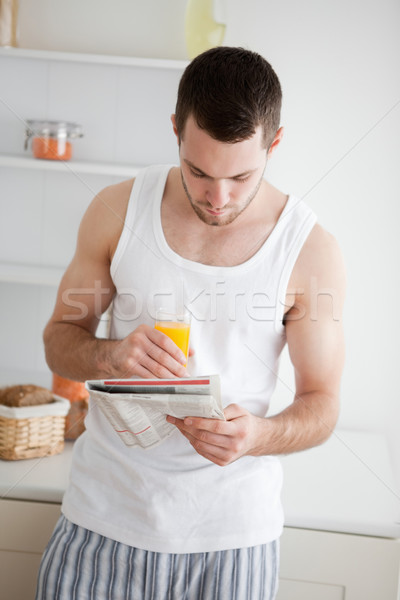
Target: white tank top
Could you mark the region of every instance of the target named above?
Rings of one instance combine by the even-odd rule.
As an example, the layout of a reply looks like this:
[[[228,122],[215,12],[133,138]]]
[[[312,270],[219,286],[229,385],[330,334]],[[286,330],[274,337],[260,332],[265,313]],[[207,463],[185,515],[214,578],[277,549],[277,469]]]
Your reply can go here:
[[[190,344],[196,352],[187,365],[190,375],[220,374],[223,405],[237,403],[259,416],[266,416],[275,386],[280,354],[285,343],[284,311],[286,289],[295,261],[316,220],[315,215],[302,201],[290,196],[277,224],[261,248],[247,262],[231,267],[210,266],[182,258],[168,246],[161,226],[160,209],[165,184],[171,165],[145,168],[136,178],[129,203],[125,223],[111,267],[111,274],[116,288],[111,325],[111,338],[121,339],[142,323],[154,325],[154,307],[161,301],[164,306],[171,302],[185,302],[192,313]],[[86,421],[86,431],[75,444],[70,483],[64,497],[62,511],[72,522],[120,542],[150,551],[177,553],[213,551],[258,545],[279,538],[283,527],[283,514],[280,498],[282,474],[279,458],[270,456],[258,457],[245,456],[225,467],[219,467],[197,454],[178,430],[156,448],[148,450],[126,447],[98,409],[91,403]]]

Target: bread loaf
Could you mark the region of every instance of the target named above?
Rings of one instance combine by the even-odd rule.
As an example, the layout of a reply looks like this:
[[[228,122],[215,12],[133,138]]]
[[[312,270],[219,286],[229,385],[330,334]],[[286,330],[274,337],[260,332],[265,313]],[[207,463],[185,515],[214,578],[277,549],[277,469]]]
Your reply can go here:
[[[54,402],[54,398],[52,392],[48,389],[31,384],[26,384],[22,385],[17,385],[0,388],[0,404],[11,407],[21,407],[46,404]]]

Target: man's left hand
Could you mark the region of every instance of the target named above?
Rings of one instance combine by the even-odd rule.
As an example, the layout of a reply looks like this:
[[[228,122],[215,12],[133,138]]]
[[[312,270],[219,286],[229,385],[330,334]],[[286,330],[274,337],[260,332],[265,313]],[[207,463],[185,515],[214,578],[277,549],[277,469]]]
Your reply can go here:
[[[225,466],[247,454],[252,454],[255,447],[257,436],[265,419],[253,415],[237,404],[231,404],[225,408],[224,413],[226,421],[197,417],[187,417],[183,420],[167,415],[167,421],[175,425],[191,444],[198,454],[220,466]]]

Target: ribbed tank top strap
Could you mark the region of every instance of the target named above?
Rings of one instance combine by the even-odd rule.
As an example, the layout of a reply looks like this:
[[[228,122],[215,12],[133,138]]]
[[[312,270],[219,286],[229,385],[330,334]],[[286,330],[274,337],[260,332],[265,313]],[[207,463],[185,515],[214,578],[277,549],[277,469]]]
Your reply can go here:
[[[286,212],[285,217],[289,219],[279,243],[285,248],[281,255],[286,257],[282,268],[278,285],[276,306],[275,325],[278,331],[282,330],[285,308],[286,295],[291,274],[304,244],[317,220],[315,213],[301,200],[295,197],[290,197],[292,204]]]
[[[142,214],[146,210],[151,210],[151,205],[155,202],[159,202],[161,198],[151,198],[146,194],[142,192],[145,184],[156,184],[161,183],[163,189],[169,171],[172,165],[157,165],[145,168],[139,171],[134,182],[129,200],[123,228],[115,253],[112,260],[110,271],[113,278],[120,262],[127,248],[130,239],[136,232],[136,224],[137,216]]]

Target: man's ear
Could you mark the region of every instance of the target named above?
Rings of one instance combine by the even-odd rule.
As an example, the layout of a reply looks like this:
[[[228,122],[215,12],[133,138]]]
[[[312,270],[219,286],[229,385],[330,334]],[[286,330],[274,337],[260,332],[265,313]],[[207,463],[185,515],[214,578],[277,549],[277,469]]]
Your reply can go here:
[[[180,140],[176,124],[175,114],[172,114],[171,116],[171,120],[173,128],[174,133],[177,139],[178,145],[180,144]]]
[[[283,127],[280,127],[277,131],[273,140],[268,150],[268,158],[272,154],[277,147],[281,141],[283,137],[284,129]]]

